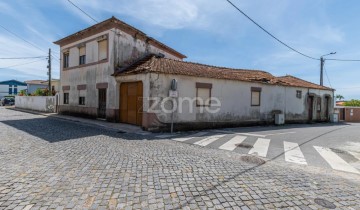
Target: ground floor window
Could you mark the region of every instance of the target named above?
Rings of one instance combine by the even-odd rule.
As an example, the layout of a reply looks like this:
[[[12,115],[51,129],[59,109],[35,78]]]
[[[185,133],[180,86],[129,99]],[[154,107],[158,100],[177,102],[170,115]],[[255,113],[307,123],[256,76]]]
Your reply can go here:
[[[196,102],[196,106],[210,106],[211,102],[211,94],[212,84],[206,83],[196,83],[196,96],[197,98]]]
[[[64,99],[63,103],[65,104],[69,104],[69,93],[64,93]]]
[[[253,87],[251,89],[251,106],[260,106],[261,100],[261,88]]]
[[[79,105],[85,105],[85,97],[79,97]]]

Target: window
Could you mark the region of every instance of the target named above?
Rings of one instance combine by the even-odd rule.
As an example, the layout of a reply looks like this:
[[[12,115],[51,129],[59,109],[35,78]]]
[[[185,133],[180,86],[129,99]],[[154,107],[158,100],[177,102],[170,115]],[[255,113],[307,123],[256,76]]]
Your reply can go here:
[[[12,92],[13,88],[12,90],[12,85],[9,85],[9,93],[8,91],[9,95],[11,95],[13,91]]]
[[[302,91],[298,90],[296,92],[296,97],[300,99],[302,98]]]
[[[69,104],[69,93],[64,93],[64,99],[63,103],[65,104]]]
[[[196,95],[196,106],[210,106],[211,102],[211,94],[212,84],[204,83],[196,83],[196,92],[197,90]]]
[[[261,98],[261,88],[256,87],[252,87],[251,90],[251,106],[260,106]]]
[[[85,97],[79,97],[79,105],[85,105]]]
[[[17,85],[14,85],[14,93],[16,96],[18,92],[17,88]]]
[[[81,47],[79,49],[79,65],[84,65],[86,62],[86,50],[85,46]]]
[[[67,52],[63,54],[63,68],[68,68],[69,66],[69,52]]]
[[[99,61],[107,59],[107,55],[108,41],[107,39],[103,40],[102,40],[98,42],[98,57]]]

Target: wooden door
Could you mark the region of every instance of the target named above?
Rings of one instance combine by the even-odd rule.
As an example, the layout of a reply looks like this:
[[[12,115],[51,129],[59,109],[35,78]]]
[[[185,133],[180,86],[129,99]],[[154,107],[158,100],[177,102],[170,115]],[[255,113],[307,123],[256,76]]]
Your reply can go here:
[[[308,120],[311,121],[313,120],[313,104],[314,98],[315,97],[311,96],[309,97],[308,98],[308,115],[309,113],[308,118]]]
[[[141,126],[142,124],[142,109],[143,103],[142,105],[143,90],[143,86],[142,82],[130,82],[128,83],[122,83],[120,87],[120,120],[121,122]]]
[[[104,118],[102,119],[106,118],[106,91],[107,93],[106,89],[98,89],[98,118]]]

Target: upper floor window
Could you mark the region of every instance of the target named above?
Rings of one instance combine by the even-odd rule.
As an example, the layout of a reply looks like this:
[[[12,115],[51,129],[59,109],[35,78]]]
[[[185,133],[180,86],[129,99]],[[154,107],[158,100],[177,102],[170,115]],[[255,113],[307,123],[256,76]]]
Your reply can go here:
[[[251,90],[251,106],[260,106],[261,100],[261,88],[257,87],[252,87]]]
[[[65,52],[63,55],[63,66],[64,68],[68,68],[69,66],[69,52]]]
[[[85,46],[83,46],[79,48],[79,65],[82,65],[86,63],[86,50]]]
[[[103,39],[105,40],[98,41],[98,59],[99,61],[107,59],[108,53],[108,41],[107,39]]]

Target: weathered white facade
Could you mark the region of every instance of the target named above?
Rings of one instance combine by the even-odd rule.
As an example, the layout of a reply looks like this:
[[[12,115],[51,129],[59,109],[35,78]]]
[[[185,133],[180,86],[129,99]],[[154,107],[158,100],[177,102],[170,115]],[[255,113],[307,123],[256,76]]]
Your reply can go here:
[[[140,57],[150,53],[161,53],[166,57],[174,59],[181,59],[186,57],[157,41],[147,36],[140,31],[129,26],[115,18],[111,18],[101,23],[72,35],[54,43],[60,44],[61,51],[60,92],[60,102],[59,113],[78,115],[96,118],[105,118],[110,121],[119,121],[119,85],[112,75],[116,68],[121,68],[133,62]],[[83,48],[85,48],[85,64],[80,64],[80,58]],[[100,42],[106,43],[106,49],[100,48]],[[84,98],[85,102],[80,104],[80,97]],[[99,92],[100,88],[104,91],[101,96]],[[103,111],[106,113],[99,113]]]
[[[276,77],[264,71],[233,69],[205,65],[181,61],[185,56],[146,35],[140,31],[114,18],[112,18],[55,42],[61,46],[60,101],[59,112],[65,114],[79,115],[95,118],[105,118],[109,121],[122,122],[141,126],[147,130],[164,130],[169,128],[172,121],[175,125],[176,130],[255,124],[273,124],[275,114],[284,114],[286,122],[329,121],[329,114],[333,112],[333,90],[291,76],[281,77]],[[172,93],[172,97],[168,97],[171,83],[176,80],[176,91]]]
[[[333,91],[289,86],[272,85],[231,80],[195,77],[180,75],[147,73],[149,74],[141,74],[117,77],[117,81],[121,83],[141,81],[144,87],[143,92],[144,101],[143,118],[143,127],[151,130],[168,129],[172,120],[172,102],[169,96],[169,92],[172,80],[176,79],[178,83],[177,87],[178,97],[174,99],[177,107],[174,113],[174,119],[175,129],[190,129],[229,126],[259,124],[274,124],[274,118],[275,114],[280,113],[285,115],[286,123],[299,123],[311,121],[329,121],[329,114],[333,112]],[[211,93],[211,97],[218,99],[218,103],[214,103],[209,107],[202,107],[196,106],[196,83],[212,84]],[[261,88],[260,101],[260,106],[251,106],[251,88]],[[160,102],[154,107],[150,107],[156,99]],[[297,91],[301,91],[301,97],[297,98]],[[313,97],[313,103],[309,104],[309,97]]]

